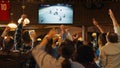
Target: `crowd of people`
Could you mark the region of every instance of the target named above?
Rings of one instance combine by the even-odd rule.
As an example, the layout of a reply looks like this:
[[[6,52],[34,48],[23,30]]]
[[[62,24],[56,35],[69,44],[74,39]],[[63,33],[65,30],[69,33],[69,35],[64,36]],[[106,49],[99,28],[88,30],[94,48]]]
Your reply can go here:
[[[113,23],[114,29],[114,31],[112,32],[108,31],[106,34],[104,31],[100,26],[97,21],[93,17],[93,24],[99,29],[101,33],[98,38],[98,43],[96,43],[100,46],[96,50],[93,48],[93,44],[89,42],[87,44],[83,43],[85,41],[79,41],[77,35],[75,39],[71,34],[68,27],[66,29],[64,25],[60,25],[60,30],[59,36],[57,30],[53,28],[43,37],[41,42],[39,42],[35,39],[37,39],[36,33],[34,33],[34,31],[27,30],[23,30],[23,28],[27,23],[25,25],[24,20],[28,17],[24,14],[22,15],[20,19],[14,35],[14,37],[10,36],[9,36],[6,34],[10,31],[10,27],[7,26],[3,32],[0,38],[1,43],[0,44],[0,68],[120,68],[120,59],[119,61],[120,54],[119,56],[120,50],[120,42],[119,44],[120,36],[120,27],[111,9],[109,9],[109,15]]]

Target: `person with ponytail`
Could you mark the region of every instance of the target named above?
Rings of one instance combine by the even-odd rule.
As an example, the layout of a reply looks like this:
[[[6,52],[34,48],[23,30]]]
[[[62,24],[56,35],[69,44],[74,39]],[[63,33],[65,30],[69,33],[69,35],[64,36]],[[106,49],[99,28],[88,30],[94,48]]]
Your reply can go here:
[[[75,50],[73,42],[67,39],[61,44],[61,45],[59,49],[59,52],[61,52],[61,56],[65,58],[65,59],[62,63],[62,68],[72,68],[71,62],[70,58],[71,58]]]

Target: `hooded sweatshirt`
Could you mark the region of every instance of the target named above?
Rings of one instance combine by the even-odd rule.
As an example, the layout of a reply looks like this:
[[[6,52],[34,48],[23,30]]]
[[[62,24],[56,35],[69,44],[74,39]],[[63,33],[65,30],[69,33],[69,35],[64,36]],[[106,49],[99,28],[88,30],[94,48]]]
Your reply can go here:
[[[107,44],[101,48],[100,59],[100,65],[105,68],[120,68],[120,43],[113,43],[107,42],[109,43],[105,43]]]

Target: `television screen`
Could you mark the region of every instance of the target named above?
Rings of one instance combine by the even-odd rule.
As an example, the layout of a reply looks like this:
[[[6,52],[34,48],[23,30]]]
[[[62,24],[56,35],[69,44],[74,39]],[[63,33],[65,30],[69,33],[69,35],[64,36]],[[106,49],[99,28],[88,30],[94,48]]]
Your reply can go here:
[[[69,4],[43,4],[42,6],[42,3],[39,7],[38,16],[38,20],[39,24],[73,24],[73,5]]]

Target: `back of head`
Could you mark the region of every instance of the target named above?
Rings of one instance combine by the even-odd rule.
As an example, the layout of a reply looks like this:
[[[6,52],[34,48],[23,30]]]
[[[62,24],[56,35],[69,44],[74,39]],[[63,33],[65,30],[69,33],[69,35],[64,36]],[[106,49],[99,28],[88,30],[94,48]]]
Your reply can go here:
[[[69,59],[65,59],[62,63],[62,68],[71,68],[71,61],[70,63]]]
[[[98,44],[105,45],[107,42],[106,37],[106,33],[103,33],[99,35],[98,40]]]
[[[52,53],[53,47],[52,49],[53,40],[51,38],[46,45],[45,50],[48,54],[52,54]]]
[[[74,45],[75,44],[71,41],[67,39],[61,44],[59,49],[61,50],[58,50],[62,52],[60,52],[61,54],[61,56],[65,58],[65,59],[62,64],[62,68],[71,68],[71,64],[69,60],[72,56],[75,50]]]
[[[26,14],[22,14],[21,17],[23,19],[27,18],[27,15]]]
[[[14,44],[14,41],[12,37],[8,36],[4,38],[3,43],[3,48],[4,46],[3,50],[5,51],[9,51],[13,48]]]
[[[118,41],[118,35],[117,34],[113,32],[109,32],[108,34],[107,32],[107,41],[113,43],[117,43]]]
[[[61,43],[60,47],[61,51],[61,55],[65,58],[70,58],[74,52],[75,50],[74,43],[70,40],[66,39],[65,41]]]
[[[76,45],[77,45],[76,49],[77,47],[77,51],[82,45],[83,47],[83,42],[82,41],[78,41]]]
[[[93,48],[92,48],[88,46],[84,45],[80,47],[79,48],[77,52],[77,61],[81,63],[86,63],[93,62],[95,57]]]
[[[25,30],[24,32],[23,30],[22,38],[24,43],[30,43],[31,41],[30,34],[29,36],[29,31]]]

